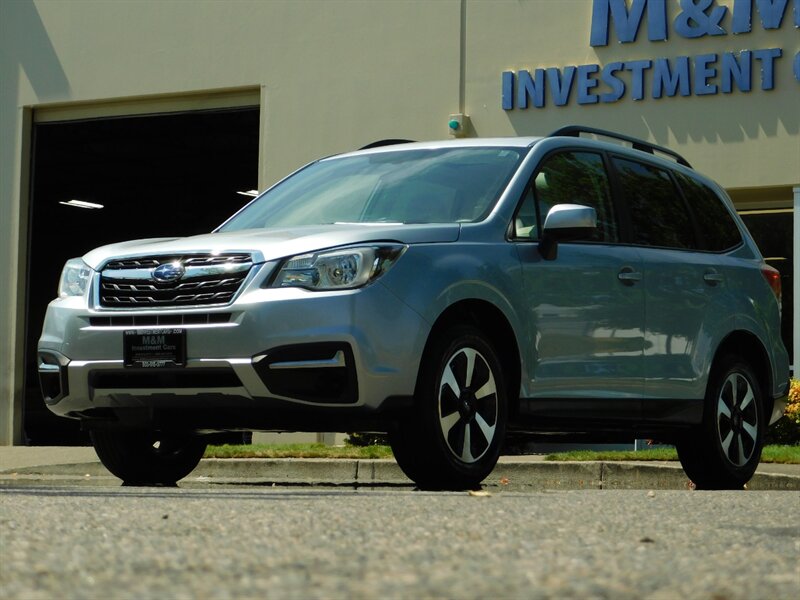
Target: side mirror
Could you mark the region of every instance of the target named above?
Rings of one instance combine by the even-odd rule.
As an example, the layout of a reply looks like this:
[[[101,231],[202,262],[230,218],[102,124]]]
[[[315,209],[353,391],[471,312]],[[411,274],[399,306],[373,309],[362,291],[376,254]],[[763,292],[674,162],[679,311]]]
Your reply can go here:
[[[586,238],[596,230],[597,224],[596,212],[594,208],[576,204],[558,204],[551,208],[545,220],[542,237],[539,246],[539,251],[544,260],[554,260],[557,256],[557,250],[558,242]]]

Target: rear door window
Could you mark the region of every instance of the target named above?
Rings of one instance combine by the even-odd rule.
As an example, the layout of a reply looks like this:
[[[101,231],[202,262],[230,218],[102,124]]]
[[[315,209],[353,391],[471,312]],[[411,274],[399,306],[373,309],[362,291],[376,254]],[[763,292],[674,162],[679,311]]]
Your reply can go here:
[[[633,243],[638,245],[684,249],[692,249],[697,247],[692,220],[685,204],[673,182],[668,171],[654,166],[614,156],[612,161],[618,175],[622,193],[628,207],[632,225]]]

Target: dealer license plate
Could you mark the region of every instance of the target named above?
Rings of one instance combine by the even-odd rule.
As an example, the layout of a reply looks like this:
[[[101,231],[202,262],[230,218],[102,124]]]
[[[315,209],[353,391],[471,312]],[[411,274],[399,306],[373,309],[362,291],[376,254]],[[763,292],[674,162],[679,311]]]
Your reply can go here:
[[[123,354],[125,367],[152,368],[159,368],[185,366],[186,360],[186,330],[180,329],[139,329],[137,330],[125,330],[123,337]]]

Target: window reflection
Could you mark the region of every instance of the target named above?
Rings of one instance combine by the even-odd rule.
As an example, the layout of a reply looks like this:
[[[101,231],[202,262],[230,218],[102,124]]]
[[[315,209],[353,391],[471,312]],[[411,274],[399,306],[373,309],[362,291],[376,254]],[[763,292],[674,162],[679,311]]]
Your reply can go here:
[[[671,248],[696,248],[692,223],[685,206],[667,171],[652,166],[616,157],[612,160],[618,172],[623,194],[629,207],[633,228],[633,243],[644,245]]]
[[[589,239],[596,241],[614,242],[618,240],[618,230],[610,198],[610,189],[607,175],[600,154],[584,152],[565,152],[549,157],[544,161],[516,216],[515,224],[517,236],[538,239],[544,221],[550,209],[557,204],[578,204],[595,208],[597,215],[597,229]]]

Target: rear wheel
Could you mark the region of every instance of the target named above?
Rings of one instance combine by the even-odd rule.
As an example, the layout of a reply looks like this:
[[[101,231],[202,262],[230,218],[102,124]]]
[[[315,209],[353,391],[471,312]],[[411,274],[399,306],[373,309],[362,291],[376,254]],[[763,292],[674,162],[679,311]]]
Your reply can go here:
[[[496,352],[480,330],[466,325],[450,329],[434,341],[424,360],[418,380],[414,412],[390,434],[390,442],[400,467],[421,489],[469,489],[477,487],[493,469],[499,456],[507,418],[507,404],[503,374]]]
[[[187,434],[163,434],[158,432],[117,430],[96,430],[91,433],[92,441],[99,458],[105,467],[127,485],[173,485],[179,480],[187,476],[198,464],[206,448],[205,440],[195,435]]]
[[[734,355],[721,359],[713,372],[705,403],[703,423],[692,438],[684,440],[677,445],[679,457],[686,473],[699,489],[741,489],[753,475],[759,463],[763,444],[764,417],[763,408],[763,392],[750,366]]]

